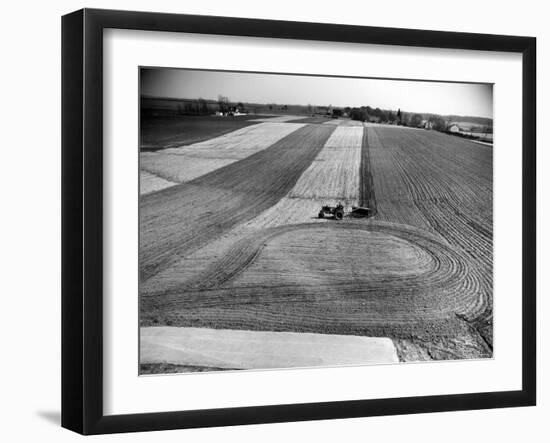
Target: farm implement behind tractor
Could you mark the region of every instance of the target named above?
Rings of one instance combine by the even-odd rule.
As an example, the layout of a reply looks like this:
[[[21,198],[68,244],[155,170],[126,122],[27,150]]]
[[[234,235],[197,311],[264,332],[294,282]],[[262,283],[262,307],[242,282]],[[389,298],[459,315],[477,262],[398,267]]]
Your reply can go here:
[[[332,206],[326,205],[322,207],[318,214],[318,218],[332,217],[336,220],[342,220],[345,214],[344,206],[340,202],[336,206]],[[369,217],[373,215],[372,210],[367,207],[358,207],[352,206],[352,210],[348,212],[348,215],[356,217]]]

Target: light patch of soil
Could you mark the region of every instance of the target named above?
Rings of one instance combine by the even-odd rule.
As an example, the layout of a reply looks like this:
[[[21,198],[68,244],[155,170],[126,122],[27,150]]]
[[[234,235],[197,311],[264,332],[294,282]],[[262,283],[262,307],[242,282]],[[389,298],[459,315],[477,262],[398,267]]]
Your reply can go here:
[[[140,170],[140,194],[146,194],[170,187],[176,185],[177,183],[170,181],[164,179],[156,175],[143,170]]]
[[[248,126],[218,137],[211,138],[202,142],[180,147],[166,149],[155,152],[140,152],[140,169],[174,183],[187,182],[266,149],[275,143],[303,126],[299,124],[271,123],[260,123],[252,126]]]
[[[164,363],[205,368],[274,369],[278,368],[375,364],[396,363],[398,359],[394,344],[389,338],[303,333],[183,327],[145,327],[140,329],[140,358],[142,363]]]
[[[316,199],[339,199],[351,205],[357,205],[359,198],[359,178],[363,132],[363,127],[349,127],[339,126],[332,134],[322,150],[307,170],[303,174],[290,192],[289,197]]]

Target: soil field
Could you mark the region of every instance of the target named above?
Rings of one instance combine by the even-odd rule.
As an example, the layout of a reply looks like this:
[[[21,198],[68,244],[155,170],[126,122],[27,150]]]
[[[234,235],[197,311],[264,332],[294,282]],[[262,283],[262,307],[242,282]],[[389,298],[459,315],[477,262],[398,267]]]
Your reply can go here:
[[[372,174],[371,155],[369,144],[370,131],[365,128],[363,132],[362,144],[359,175],[359,206],[369,208],[372,216],[377,215],[376,193]]]
[[[178,183],[167,180],[157,175],[148,172],[140,169],[140,195],[148,193],[157,191],[162,189],[176,185]]]
[[[402,340],[419,339],[429,343],[435,339],[455,343],[457,336],[466,343],[457,355],[448,350],[448,357],[476,357],[489,355],[491,350],[466,319],[479,315],[483,308],[477,291],[481,277],[478,271],[469,267],[467,257],[458,253],[441,239],[414,228],[389,223],[346,220],[340,223],[300,224],[260,230],[235,244],[230,252],[214,263],[200,275],[168,293],[142,299],[142,315],[145,324],[155,324],[155,319],[162,318],[162,323],[217,328],[306,332],[389,337]],[[267,281],[277,283],[266,286]]]
[[[300,178],[289,195],[291,197],[317,199],[340,199],[345,205],[357,205],[359,197],[359,180],[361,152],[363,137],[363,127],[342,127],[338,126],[333,133],[318,156]]]
[[[274,115],[272,116],[259,117],[257,116],[252,116],[252,122],[289,122],[298,121],[306,117],[298,115]]]
[[[155,152],[143,152],[140,155],[141,195],[161,189],[155,180],[150,179],[150,175],[156,176],[160,179],[175,184],[190,181],[200,176],[256,153],[267,148],[284,137],[303,126],[299,124],[279,123],[261,123],[236,130],[230,133],[201,142],[177,148],[169,148]],[[171,183],[166,183],[164,187],[168,187]]]
[[[435,132],[377,125],[355,128],[342,126],[318,139],[319,145],[305,149],[312,152],[291,185],[275,187],[277,196],[253,207],[257,215],[239,217],[219,230],[210,226],[210,217],[182,222],[194,235],[177,232],[178,221],[167,212],[179,210],[169,203],[178,194],[168,194],[158,203],[153,198],[148,204],[150,232],[160,232],[154,228],[157,203],[170,234],[160,239],[170,251],[166,257],[151,244],[145,275],[156,275],[141,286],[141,326],[166,325],[339,334],[392,337],[402,360],[490,357],[492,351],[492,149],[458,138]],[[259,162],[247,172],[254,184],[241,174],[239,180],[230,178],[241,169],[229,170],[221,182],[210,179],[196,187],[180,185],[151,196],[186,188],[184,202],[198,201],[200,195],[212,202],[207,208],[222,207],[252,208],[233,198],[244,186],[247,196],[264,179],[267,190],[271,170],[280,167],[280,162],[263,168]],[[330,195],[347,195],[349,181],[339,179],[350,174],[355,178],[354,198],[378,211],[374,218],[359,220],[348,218],[341,222],[315,219],[325,192],[318,192],[328,183],[338,183]],[[308,174],[309,169],[318,167],[328,150],[335,151],[324,161],[347,165],[340,168],[329,168],[325,174]],[[313,128],[336,128],[329,124],[307,126],[291,134],[276,145],[301,134],[319,134]],[[259,153],[275,161],[269,152],[273,147]],[[197,249],[187,254],[185,248],[195,244]],[[180,238],[172,249],[173,236]],[[213,233],[215,240],[208,242],[207,237]],[[208,194],[207,188],[214,188],[216,193]],[[306,137],[295,146],[304,146]]]
[[[492,346],[492,280],[493,250],[492,149],[472,142],[432,131],[419,131],[377,127],[368,129],[368,146],[378,213],[376,219],[410,225],[439,235],[454,248],[467,256],[470,267],[480,270],[480,279],[476,290],[483,308],[477,315],[468,317],[486,341]]]
[[[140,124],[140,151],[154,151],[170,147],[175,147],[195,143],[236,130],[243,127],[256,124],[257,122],[251,120],[258,117],[255,115],[251,116],[226,117],[204,116],[147,117],[142,117]]]
[[[188,182],[140,197],[140,277],[142,282],[209,242],[227,232],[237,225],[250,220],[263,211],[277,203],[295,184],[303,172],[311,163],[326,143],[334,128],[321,125],[308,125],[295,131],[264,150]]]
[[[179,287],[186,280],[201,272],[221,255],[229,251],[235,242],[260,229],[285,225],[310,222],[325,223],[327,219],[320,219],[316,216],[321,206],[327,204],[334,205],[345,199],[346,192],[350,193],[349,180],[338,179],[337,170],[344,177],[355,177],[355,190],[350,191],[356,196],[360,194],[358,189],[361,151],[366,149],[366,145],[361,149],[366,140],[362,128],[338,128],[334,130],[308,169],[302,174],[288,194],[268,208],[262,211],[256,211],[256,216],[244,223],[238,225],[204,247],[181,257],[168,267],[141,285],[141,295],[146,296],[172,290]],[[309,173],[314,164],[323,166],[328,152],[331,155],[325,162],[336,167],[323,174],[313,174]],[[311,196],[317,191],[319,185],[331,191],[321,198],[304,198],[301,193]],[[348,204],[357,204],[355,199]],[[329,189],[325,183],[331,184]]]
[[[349,119],[330,119],[330,120],[323,122],[326,124],[330,124],[340,126],[362,127],[364,126],[362,122]]]
[[[302,123],[326,123],[329,118],[330,117],[320,116],[316,116],[312,117],[302,117],[298,119],[289,121],[289,122]]]

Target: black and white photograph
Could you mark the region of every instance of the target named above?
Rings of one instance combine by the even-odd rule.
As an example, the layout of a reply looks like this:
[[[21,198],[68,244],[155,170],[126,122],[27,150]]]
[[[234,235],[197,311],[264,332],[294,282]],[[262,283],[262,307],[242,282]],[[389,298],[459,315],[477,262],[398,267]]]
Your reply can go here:
[[[424,362],[491,359],[497,339],[493,332],[493,84],[303,75],[276,73],[200,70],[163,67],[139,67],[139,375],[198,372],[352,366]]]

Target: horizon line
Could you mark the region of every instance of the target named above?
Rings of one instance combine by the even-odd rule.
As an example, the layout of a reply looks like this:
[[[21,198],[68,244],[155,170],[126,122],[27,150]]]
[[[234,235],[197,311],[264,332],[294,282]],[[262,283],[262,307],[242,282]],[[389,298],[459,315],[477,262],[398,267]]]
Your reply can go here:
[[[413,114],[429,114],[442,116],[470,117],[488,119],[494,122],[494,118],[485,116],[469,114],[452,113],[448,114],[444,114],[428,111],[410,111],[399,108],[395,109],[381,108],[377,106],[366,105],[356,106],[327,105],[292,103],[264,102],[253,102],[238,100],[234,100],[228,97],[227,97],[231,103],[235,103],[240,102],[244,104],[266,105],[295,106],[301,106],[344,108],[348,107],[352,109],[359,109],[363,107],[370,107],[373,109],[378,109],[385,111],[397,112],[399,109],[402,112]],[[200,97],[177,97],[159,96],[144,94],[140,94],[140,98],[160,99],[169,100],[203,100],[217,102],[217,99]]]

